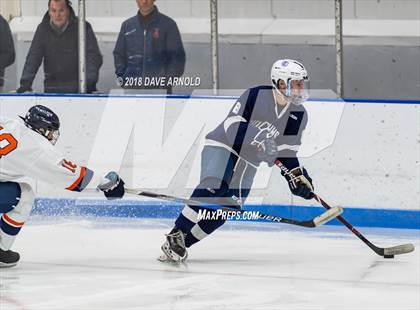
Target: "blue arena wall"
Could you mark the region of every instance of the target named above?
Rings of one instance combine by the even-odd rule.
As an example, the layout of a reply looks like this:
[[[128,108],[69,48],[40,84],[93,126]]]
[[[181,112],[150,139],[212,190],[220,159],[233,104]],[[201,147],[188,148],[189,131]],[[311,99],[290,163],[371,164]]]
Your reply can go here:
[[[32,214],[46,216],[76,216],[99,217],[145,218],[156,218],[175,219],[182,210],[183,205],[176,203],[127,200],[113,201],[86,199],[37,199]],[[343,217],[350,222],[353,226],[364,227],[398,228],[407,229],[420,229],[420,210],[377,209],[355,208],[344,208]],[[266,214],[302,220],[309,219],[314,217],[325,211],[323,208],[311,206],[283,205],[245,205],[245,210],[254,211],[259,211]],[[342,225],[338,220],[333,220],[326,225]],[[252,220],[262,222],[264,220]]]

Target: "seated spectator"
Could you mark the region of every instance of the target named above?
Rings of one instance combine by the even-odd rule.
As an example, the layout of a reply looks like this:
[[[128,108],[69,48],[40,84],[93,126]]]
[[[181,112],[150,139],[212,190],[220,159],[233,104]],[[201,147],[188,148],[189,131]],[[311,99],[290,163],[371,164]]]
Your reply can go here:
[[[15,53],[14,44],[10,28],[8,23],[0,14],[0,93],[3,92],[5,69],[6,68],[14,63],[15,57]]]
[[[32,91],[32,84],[41,63],[44,62],[44,91],[47,93],[75,93],[79,92],[79,72],[78,68],[79,64],[78,49],[78,20],[72,8],[69,0],[49,0],[48,5],[48,11],[45,15],[42,21],[38,26],[26,59],[20,83],[20,88],[16,91],[19,93]],[[103,62],[102,58],[95,35],[90,24],[86,22],[86,67],[87,91],[90,92],[96,91],[96,86],[99,76],[99,70]]]
[[[167,16],[159,12],[157,7],[154,4],[155,0],[136,0],[139,10],[137,14],[123,22],[114,51],[114,61],[118,84],[124,88],[153,88],[166,89],[167,93],[172,93],[172,87],[166,83],[158,82],[158,87],[148,87],[145,84],[146,79],[159,79],[163,78],[167,81],[171,78],[183,76],[185,65],[185,53],[179,30],[175,21]]]

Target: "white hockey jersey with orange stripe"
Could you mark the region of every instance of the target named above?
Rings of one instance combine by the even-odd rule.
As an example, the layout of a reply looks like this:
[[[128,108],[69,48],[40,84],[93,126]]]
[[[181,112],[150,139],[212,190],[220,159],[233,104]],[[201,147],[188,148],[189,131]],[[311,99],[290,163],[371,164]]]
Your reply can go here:
[[[99,183],[100,178],[95,175],[92,171],[83,166],[79,166],[64,158],[60,151],[43,136],[30,129],[20,120],[16,120],[0,116],[0,181],[12,181],[21,177],[29,177],[35,179],[39,179],[44,181],[72,191],[81,191],[91,182]]]

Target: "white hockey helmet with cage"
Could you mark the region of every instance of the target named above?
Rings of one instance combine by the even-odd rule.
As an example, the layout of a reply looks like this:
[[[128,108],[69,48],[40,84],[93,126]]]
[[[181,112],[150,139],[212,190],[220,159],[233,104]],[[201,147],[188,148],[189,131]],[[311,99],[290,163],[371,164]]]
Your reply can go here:
[[[277,92],[284,96],[287,102],[295,104],[301,104],[309,98],[309,80],[308,76],[307,71],[303,64],[295,60],[289,59],[280,59],[275,62],[272,67],[271,72],[271,80],[274,87]],[[292,90],[292,81],[303,81],[303,88],[298,90]],[[281,79],[287,87],[284,89],[280,89],[279,85]]]

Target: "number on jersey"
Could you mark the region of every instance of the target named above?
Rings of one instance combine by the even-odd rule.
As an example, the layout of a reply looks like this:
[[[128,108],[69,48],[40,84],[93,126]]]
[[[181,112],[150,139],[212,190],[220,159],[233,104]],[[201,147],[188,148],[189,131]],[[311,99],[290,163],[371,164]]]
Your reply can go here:
[[[61,163],[61,165],[65,168],[69,170],[73,173],[75,173],[77,168],[77,165],[72,163],[71,161],[66,161],[68,160],[63,159]]]
[[[232,108],[232,113],[237,114],[238,114],[239,110],[240,112],[241,107],[241,103],[238,101],[235,105],[233,109]]]
[[[18,141],[9,133],[2,133],[1,131],[4,129],[1,125],[0,127],[0,158],[10,153],[16,149],[17,147]]]

